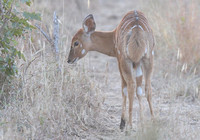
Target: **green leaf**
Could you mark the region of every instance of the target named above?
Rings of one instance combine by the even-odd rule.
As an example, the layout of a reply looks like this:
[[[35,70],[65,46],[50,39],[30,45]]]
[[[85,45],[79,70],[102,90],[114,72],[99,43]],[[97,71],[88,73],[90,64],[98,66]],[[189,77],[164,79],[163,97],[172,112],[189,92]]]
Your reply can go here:
[[[16,65],[16,60],[17,58],[21,59],[26,60],[24,54],[20,51],[17,50],[16,47],[18,44],[18,39],[20,38],[25,39],[26,35],[24,35],[33,29],[35,29],[35,27],[31,25],[28,21],[31,20],[41,20],[41,15],[38,13],[34,13],[36,12],[31,13],[26,11],[24,11],[23,5],[25,4],[29,6],[31,6],[32,0],[16,0],[18,1],[12,0],[2,0],[2,6],[5,12],[4,13],[4,18],[0,22],[0,27],[5,21],[6,18],[7,22],[7,24],[3,27],[0,38],[0,72],[1,72],[6,75],[6,76],[11,77],[17,74],[18,71]]]
[[[31,0],[21,0],[22,3],[26,3],[26,5],[30,6],[31,4]]]
[[[23,15],[26,19],[31,20],[37,20],[41,21],[41,17],[39,13],[34,13],[36,12],[31,13],[27,12],[23,12]]]
[[[21,52],[19,51],[17,52],[19,59],[21,59]]]
[[[24,54],[22,52],[21,56],[24,61],[26,61]]]
[[[13,45],[16,46],[18,45],[18,42],[15,40],[13,40]]]
[[[4,62],[4,58],[0,57],[0,63],[3,62]]]

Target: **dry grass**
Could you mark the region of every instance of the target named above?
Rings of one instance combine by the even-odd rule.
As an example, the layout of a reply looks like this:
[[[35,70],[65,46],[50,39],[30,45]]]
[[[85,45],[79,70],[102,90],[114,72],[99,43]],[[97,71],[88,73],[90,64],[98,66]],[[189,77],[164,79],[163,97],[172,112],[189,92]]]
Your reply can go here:
[[[23,51],[26,57],[26,62],[20,60],[17,62],[19,69],[19,75],[9,84],[4,81],[2,85],[6,85],[1,90],[1,97],[5,95],[10,95],[6,101],[1,98],[2,101],[0,113],[0,139],[88,139],[175,139],[196,139],[200,138],[199,132],[200,130],[199,108],[200,102],[200,65],[200,54],[199,56],[200,47],[199,16],[200,14],[198,1],[180,0],[175,1],[161,0],[139,1],[141,2],[127,0],[124,2],[112,0],[111,1],[99,0],[91,1],[91,7],[87,10],[87,1],[78,0],[42,1],[35,1],[34,10],[41,11],[43,20],[41,26],[45,29],[45,24],[49,24],[50,35],[52,31],[52,27],[51,22],[54,9],[58,12],[59,18],[61,22],[60,27],[60,58],[59,62],[55,62],[55,56],[51,48],[39,31],[35,31],[28,36],[26,40],[20,40],[20,44],[19,48]],[[137,108],[134,118],[134,124],[138,127],[128,136],[119,132],[119,124],[121,108],[115,104],[121,102],[120,92],[115,89],[120,87],[119,82],[120,82],[119,75],[114,75],[117,71],[113,60],[109,61],[104,57],[100,57],[95,65],[96,69],[83,60],[76,66],[67,65],[66,60],[68,55],[71,37],[81,25],[80,24],[86,13],[94,13],[97,23],[97,28],[105,28],[110,30],[114,28],[126,12],[135,8],[144,12],[152,25],[156,40],[154,75],[152,79],[153,93],[153,104],[156,114],[156,122],[149,121],[148,106],[144,100],[146,118],[143,129],[140,127],[137,115],[138,106],[134,104]],[[89,62],[96,62],[97,57],[89,56]],[[116,98],[107,96],[110,91],[118,93],[113,94]],[[58,71],[58,64],[60,65],[62,71]],[[113,13],[109,8],[113,6]],[[113,89],[109,85],[116,85]],[[104,66],[102,62],[107,62]],[[106,84],[101,82],[106,80]],[[108,105],[106,101],[110,100]],[[98,77],[96,81],[94,77]]]
[[[103,111],[101,106],[104,101],[104,96],[100,95],[100,91],[96,83],[87,76],[88,72],[82,67],[78,65],[71,66],[66,63],[68,52],[68,47],[65,46],[70,44],[68,39],[72,32],[63,34],[64,30],[69,30],[72,26],[73,21],[66,29],[61,29],[60,46],[60,59],[57,63],[51,47],[46,41],[39,31],[34,32],[28,36],[26,40],[20,40],[20,48],[24,53],[26,57],[26,62],[19,60],[18,62],[19,72],[19,76],[16,77],[10,85],[13,88],[7,91],[2,88],[6,94],[10,95],[9,101],[1,99],[5,103],[0,107],[4,108],[1,110],[0,123],[1,127],[0,132],[0,139],[66,139],[91,137],[97,137],[96,134],[100,134],[105,131],[110,132],[112,131],[108,125],[108,120],[106,119],[109,115]],[[58,70],[58,65],[61,65],[61,71]],[[46,20],[43,24],[49,24]],[[77,3],[72,3],[71,7]],[[50,23],[50,25],[50,31],[52,28]],[[52,15],[53,11],[49,13]],[[40,26],[44,27],[46,26],[42,25]]]

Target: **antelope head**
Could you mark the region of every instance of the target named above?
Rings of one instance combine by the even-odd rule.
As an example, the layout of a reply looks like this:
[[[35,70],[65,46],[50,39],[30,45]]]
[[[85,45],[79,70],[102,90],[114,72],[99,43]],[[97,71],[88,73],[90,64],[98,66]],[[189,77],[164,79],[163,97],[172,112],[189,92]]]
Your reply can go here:
[[[80,59],[84,57],[87,53],[92,45],[90,38],[91,33],[93,33],[95,31],[96,25],[92,14],[90,14],[84,19],[82,25],[82,29],[79,29],[77,33],[76,33],[72,39],[71,43],[71,47],[67,62],[71,64],[75,63],[76,62]]]

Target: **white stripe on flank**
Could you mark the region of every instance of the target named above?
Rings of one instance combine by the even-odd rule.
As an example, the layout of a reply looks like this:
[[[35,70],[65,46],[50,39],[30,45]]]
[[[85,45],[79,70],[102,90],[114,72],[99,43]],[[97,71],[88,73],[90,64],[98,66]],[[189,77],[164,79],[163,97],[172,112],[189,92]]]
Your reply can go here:
[[[138,27],[138,25],[135,25],[130,29],[135,29],[133,28]]]
[[[141,20],[139,21],[142,22],[148,32],[149,32],[149,28],[147,26],[144,22],[145,21]]]
[[[143,26],[138,25],[139,28],[144,31],[145,30],[141,27]]]
[[[125,22],[121,27],[123,29],[122,33],[123,35],[124,31],[129,24],[137,20],[133,19],[135,18],[131,19],[126,21]],[[145,22],[141,17],[139,21],[142,22],[142,23],[145,27],[147,31],[148,33],[149,31],[149,27],[148,27],[146,22],[145,24]],[[144,31],[144,30],[142,27],[143,31]],[[124,26],[125,26],[125,27],[124,28]]]
[[[123,27],[125,26],[131,22],[135,21],[136,20],[132,18],[124,22],[122,26],[121,27],[121,28],[125,28]]]
[[[122,25],[121,29],[123,29],[121,33],[123,34],[125,29],[126,29],[129,24],[137,20],[133,19],[132,19],[127,21]],[[125,24],[126,22],[127,24]],[[127,23],[127,22],[128,22],[129,23]],[[124,26],[125,26],[125,27],[124,28]]]

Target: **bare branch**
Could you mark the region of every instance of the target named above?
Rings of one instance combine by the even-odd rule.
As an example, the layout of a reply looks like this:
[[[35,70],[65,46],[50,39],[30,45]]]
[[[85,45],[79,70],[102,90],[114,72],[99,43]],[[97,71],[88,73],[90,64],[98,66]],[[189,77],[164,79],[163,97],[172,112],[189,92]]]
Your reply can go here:
[[[41,32],[49,42],[53,47],[54,44],[52,40],[49,36],[50,35],[46,35],[48,34],[37,24],[35,24],[35,25]]]
[[[53,17],[54,30],[53,35],[53,39],[50,38],[50,36],[49,31],[47,26],[46,25],[47,30],[47,34],[38,24],[35,24],[35,25],[41,32],[50,43],[52,47],[53,45],[55,52],[56,60],[58,63],[58,70],[61,71],[59,61],[59,46],[58,48],[59,42],[59,24],[58,19],[55,11]]]
[[[59,46],[58,48],[59,42],[59,25],[58,18],[55,11],[54,12],[53,18],[54,28],[53,36],[54,38],[54,46],[56,55],[56,59],[58,63],[59,67],[58,65],[58,70],[61,71],[59,61]]]
[[[57,55],[59,52],[58,44],[59,36],[59,25],[57,16],[55,10],[54,13],[53,20],[54,26],[54,30],[53,34],[54,38],[54,45],[56,53]]]
[[[46,31],[49,37],[51,38],[51,37],[48,26],[47,25],[46,23]]]

